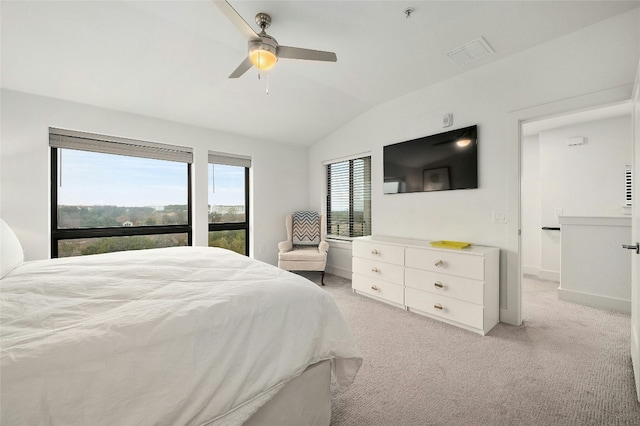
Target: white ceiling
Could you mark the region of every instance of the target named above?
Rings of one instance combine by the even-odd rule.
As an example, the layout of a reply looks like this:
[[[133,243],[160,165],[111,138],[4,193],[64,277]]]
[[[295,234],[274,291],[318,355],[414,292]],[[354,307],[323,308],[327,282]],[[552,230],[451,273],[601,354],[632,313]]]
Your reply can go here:
[[[211,1],[1,1],[1,86],[5,88],[104,107],[283,143],[311,145],[377,104],[475,68],[640,6],[640,1],[264,1],[229,1],[248,23],[255,27],[254,15],[259,12],[271,13],[273,23],[267,31],[283,45],[334,51],[338,58],[337,63],[281,60],[265,79],[258,80],[254,69],[238,79],[226,78],[246,56],[246,40]],[[446,53],[483,35],[496,53],[460,67]],[[416,9],[409,19],[403,12],[409,6]],[[269,94],[264,93],[268,79]]]

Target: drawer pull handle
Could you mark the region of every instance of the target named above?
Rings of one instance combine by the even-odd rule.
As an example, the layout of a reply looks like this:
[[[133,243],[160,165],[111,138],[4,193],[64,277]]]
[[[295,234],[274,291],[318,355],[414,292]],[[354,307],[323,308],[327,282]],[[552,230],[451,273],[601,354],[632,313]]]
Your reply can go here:
[[[371,272],[377,273],[379,272],[378,268],[374,267],[371,269]]]
[[[438,310],[443,310],[443,306],[440,304],[438,303],[434,305],[434,308]]]
[[[372,285],[371,288],[372,290],[377,291],[380,289],[375,285]]]
[[[439,289],[442,289],[444,287],[442,283],[438,281],[434,283],[434,286]]]
[[[436,260],[434,263],[434,264],[436,267],[440,267],[444,265],[444,261],[442,260]]]
[[[380,254],[379,253],[376,249],[372,249],[371,252],[371,254],[376,255]]]

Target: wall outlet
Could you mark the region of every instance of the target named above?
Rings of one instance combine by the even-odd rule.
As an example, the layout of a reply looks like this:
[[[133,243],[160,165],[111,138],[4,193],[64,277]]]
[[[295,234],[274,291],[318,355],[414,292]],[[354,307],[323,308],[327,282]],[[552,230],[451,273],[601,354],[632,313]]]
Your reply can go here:
[[[561,208],[555,208],[554,212],[556,217],[562,216],[563,214],[563,209]]]
[[[496,210],[492,211],[492,222],[506,224],[507,222],[507,213],[502,211],[494,211]]]

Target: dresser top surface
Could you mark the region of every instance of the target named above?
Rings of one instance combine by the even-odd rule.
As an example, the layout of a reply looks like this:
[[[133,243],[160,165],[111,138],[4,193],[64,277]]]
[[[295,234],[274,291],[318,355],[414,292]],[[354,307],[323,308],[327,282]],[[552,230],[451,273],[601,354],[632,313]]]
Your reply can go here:
[[[399,245],[416,248],[427,248],[431,250],[435,250],[458,253],[465,253],[483,255],[492,252],[499,251],[499,248],[493,247],[483,246],[472,244],[470,247],[462,249],[451,249],[438,247],[434,247],[429,243],[434,240],[421,240],[397,237],[378,235],[372,235],[374,236],[369,236],[354,238],[354,242],[359,241],[363,241],[375,243],[375,242]]]

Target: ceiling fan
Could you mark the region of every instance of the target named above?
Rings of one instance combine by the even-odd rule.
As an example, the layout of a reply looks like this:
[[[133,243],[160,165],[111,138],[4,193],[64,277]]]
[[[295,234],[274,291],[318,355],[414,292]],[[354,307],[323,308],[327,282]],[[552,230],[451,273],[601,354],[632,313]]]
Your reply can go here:
[[[227,1],[219,0],[213,0],[216,5],[223,13],[240,31],[248,40],[248,56],[231,74],[228,78],[237,78],[241,76],[253,66],[261,70],[267,70],[273,67],[280,58],[334,62],[338,61],[335,52],[322,51],[279,45],[275,38],[267,34],[265,30],[271,25],[271,17],[266,13],[258,13],[255,18],[256,22],[261,29],[261,33],[256,33],[253,29],[237,12]]]

